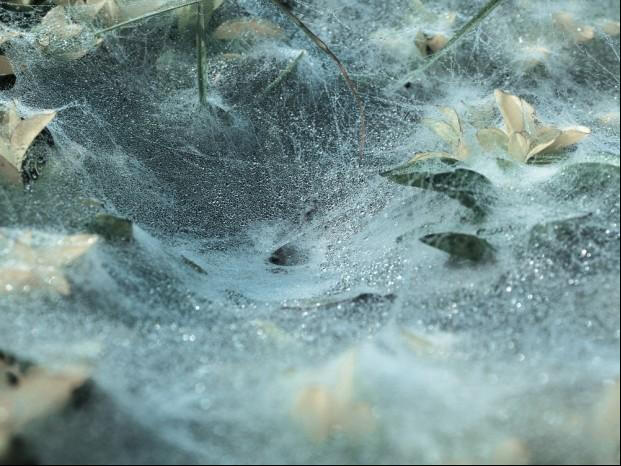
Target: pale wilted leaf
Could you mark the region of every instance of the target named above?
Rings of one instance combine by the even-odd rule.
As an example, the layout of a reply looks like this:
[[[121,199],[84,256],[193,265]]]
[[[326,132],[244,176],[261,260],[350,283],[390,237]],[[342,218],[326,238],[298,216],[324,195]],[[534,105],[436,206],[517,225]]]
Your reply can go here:
[[[586,138],[592,132],[589,128],[582,126],[578,126],[576,127],[564,129],[560,131],[558,136],[553,143],[547,150],[551,152],[561,150],[571,146],[577,144]]]
[[[447,121],[457,134],[461,136],[463,131],[460,119],[458,113],[453,108],[449,107],[439,107],[439,111],[444,114],[447,119]]]
[[[21,174],[27,151],[34,140],[43,130],[56,116],[56,112],[43,112],[37,113],[22,119],[19,114],[15,102],[11,102],[4,108],[0,114],[0,175],[12,180],[16,179],[15,175]],[[21,179],[18,175],[17,179]]]
[[[577,43],[583,43],[591,41],[595,36],[595,29],[589,25],[578,24],[570,13],[566,12],[559,12],[554,15],[554,23],[558,26],[565,32]]]
[[[68,6],[77,8],[79,12],[91,18],[100,17],[108,23],[112,23],[118,21],[120,17],[120,9],[117,0],[56,0],[55,3],[61,6]]]
[[[494,94],[505,124],[505,133],[495,128],[485,128],[478,131],[477,138],[483,150],[493,150],[499,147],[505,149],[514,160],[524,163],[535,161],[539,163],[549,163],[558,160],[552,154],[557,154],[565,148],[581,141],[590,133],[590,129],[582,126],[570,128],[563,130],[546,126],[539,126],[540,123],[536,121],[534,108],[523,99],[500,90],[496,90]]]
[[[500,149],[506,151],[508,150],[509,138],[506,133],[499,129],[495,128],[484,128],[477,131],[477,139],[482,148],[489,151]]]
[[[526,443],[518,438],[514,437],[510,437],[502,440],[496,446],[493,453],[493,464],[504,465],[524,465],[531,464],[531,453]]]
[[[593,427],[594,441],[602,451],[605,463],[614,464],[619,463],[620,433],[620,416],[619,418],[621,392],[619,380],[604,389],[600,395],[598,401],[595,405],[593,411]]]
[[[16,292],[28,292],[36,289],[51,290],[63,295],[68,295],[71,291],[71,287],[65,276],[64,268],[86,254],[97,242],[97,236],[91,235],[50,236],[30,231],[18,232],[0,229],[0,294]]]
[[[53,8],[45,15],[41,22],[35,29],[38,45],[48,54],[66,60],[76,60],[83,57],[102,42],[103,39],[88,35],[83,25],[75,23],[64,6],[60,5]],[[84,8],[93,8],[97,5],[88,6]]]
[[[74,392],[85,384],[89,377],[90,369],[83,365],[68,367],[58,370],[51,370],[17,361],[11,356],[0,351],[0,462],[9,452],[9,448],[13,437],[22,433],[32,422],[46,418],[63,408],[70,400]]]
[[[618,37],[620,34],[621,26],[619,21],[611,20],[606,20],[601,23],[601,28],[604,33],[612,37]]]
[[[412,163],[416,161],[434,157],[436,154],[439,158],[448,158],[458,160],[464,160],[469,157],[470,152],[468,148],[464,143],[463,131],[460,119],[456,111],[449,107],[442,107],[438,110],[445,115],[447,119],[446,121],[428,118],[421,120],[423,124],[441,138],[442,140],[450,145],[452,150],[447,157],[445,152],[424,152],[422,156],[418,154],[409,162]]]
[[[525,134],[520,132],[513,132],[509,138],[508,149],[508,154],[513,158],[521,162],[526,162],[528,156],[529,148],[529,142]]]
[[[422,56],[428,56],[433,54],[444,47],[448,42],[448,38],[441,34],[427,34],[419,30],[415,38],[415,44]]]
[[[422,122],[425,126],[432,130],[435,133],[442,139],[454,147],[458,147],[461,137],[460,133],[456,131],[451,125],[443,121],[432,119],[423,119]]]
[[[615,111],[611,112],[601,113],[597,118],[597,121],[601,124],[610,127],[619,127],[621,120],[619,111]]]
[[[284,31],[276,25],[266,20],[252,19],[238,19],[228,21],[221,24],[213,33],[214,38],[222,40],[229,40],[242,39],[246,37],[261,39],[277,38],[284,35]]]
[[[0,90],[7,90],[11,88],[15,85],[16,81],[16,77],[12,66],[8,58],[3,55],[0,55]]]
[[[295,398],[292,413],[293,419],[302,426],[307,435],[316,441],[325,441],[335,432],[355,437],[371,433],[375,430],[376,424],[371,405],[356,399],[356,384],[357,354],[354,350],[350,350],[325,366],[309,372],[303,375],[305,382]]]
[[[508,134],[532,130],[534,123],[535,112],[532,106],[524,100],[519,97],[510,94],[498,89],[495,92],[495,97],[503,118]]]
[[[554,128],[539,128],[533,136],[532,134],[529,143],[529,148],[526,160],[526,163],[531,158],[543,152],[548,149],[553,147],[562,133],[561,131]]]

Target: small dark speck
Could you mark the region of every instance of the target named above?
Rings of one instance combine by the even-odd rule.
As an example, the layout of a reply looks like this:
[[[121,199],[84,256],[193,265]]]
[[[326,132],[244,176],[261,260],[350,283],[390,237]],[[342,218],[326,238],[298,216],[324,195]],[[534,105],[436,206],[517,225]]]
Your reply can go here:
[[[11,372],[7,372],[6,375],[6,380],[8,385],[12,387],[15,387],[19,385],[19,378],[15,374]]]

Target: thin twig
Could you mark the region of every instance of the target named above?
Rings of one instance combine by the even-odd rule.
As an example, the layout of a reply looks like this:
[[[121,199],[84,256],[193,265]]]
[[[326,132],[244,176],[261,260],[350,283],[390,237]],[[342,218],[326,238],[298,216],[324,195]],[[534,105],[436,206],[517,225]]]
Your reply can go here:
[[[357,105],[360,117],[359,140],[359,149],[360,157],[363,158],[366,142],[366,120],[364,104],[357,91],[356,85],[350,77],[345,67],[339,59],[321,39],[315,34],[279,0],[271,0],[279,9],[307,35],[314,43],[336,63],[348,87],[352,94]]]
[[[428,58],[425,63],[408,75],[406,79],[409,81],[425,71],[451,50],[454,46],[480,23],[497,7],[505,0],[489,0],[485,6],[469,21],[452,37],[446,45]]]
[[[264,96],[268,94],[280,85],[295,69],[305,54],[305,51],[302,51],[299,55],[290,62],[287,66],[272,83],[271,83],[262,91],[261,96]]]
[[[150,12],[140,16],[121,22],[104,29],[95,32],[95,35],[98,36],[115,30],[150,18],[156,16],[169,12],[192,5],[199,4],[205,0],[192,0],[181,4]]]

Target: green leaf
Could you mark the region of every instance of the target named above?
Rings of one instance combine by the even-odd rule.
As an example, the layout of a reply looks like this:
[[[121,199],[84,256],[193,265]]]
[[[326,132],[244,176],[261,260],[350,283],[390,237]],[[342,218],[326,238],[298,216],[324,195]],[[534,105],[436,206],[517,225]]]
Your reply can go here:
[[[614,189],[618,190],[620,182],[620,166],[603,163],[589,162],[570,165],[564,168],[550,180],[549,186],[554,192],[559,194],[566,199],[575,199],[582,196],[591,195],[601,197],[602,190]]]
[[[507,159],[503,158],[496,158],[496,163],[499,168],[504,172],[511,172],[515,171],[520,168],[520,164],[512,160]]]
[[[460,168],[453,171],[440,173],[393,171],[381,175],[399,184],[442,193],[456,200],[466,207],[481,215],[485,215],[489,210],[490,205],[494,202],[494,187],[490,180],[477,172],[467,169]]]
[[[486,240],[473,235],[458,233],[452,233],[447,233],[431,234],[420,238],[420,241],[430,246],[443,251],[455,258],[465,259],[477,263],[494,261],[496,249]]]
[[[130,242],[133,238],[133,225],[131,221],[108,214],[97,214],[88,226],[89,232],[97,234],[108,241],[115,242]]]
[[[428,173],[438,170],[446,169],[447,166],[453,167],[459,164],[461,161],[455,159],[434,157],[436,158],[430,158],[411,160],[402,165],[384,172],[380,173],[380,175],[387,178],[398,175],[415,174],[423,172]]]
[[[618,232],[611,231],[606,228],[592,224],[597,218],[592,213],[580,216],[535,225],[531,230],[529,241],[529,247],[533,249],[538,248],[542,248],[550,251],[567,252],[575,254],[589,245],[596,247],[603,247],[618,237]]]

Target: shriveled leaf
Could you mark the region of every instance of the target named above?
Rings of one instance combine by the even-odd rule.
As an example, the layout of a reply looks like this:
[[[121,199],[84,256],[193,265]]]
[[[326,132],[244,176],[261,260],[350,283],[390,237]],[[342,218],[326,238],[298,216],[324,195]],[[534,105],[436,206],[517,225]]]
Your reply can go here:
[[[7,27],[2,23],[0,23],[0,45],[2,45],[7,42],[14,38],[21,36],[22,34],[21,32],[12,30]]]
[[[56,112],[47,112],[33,115],[21,121],[15,128],[11,138],[11,144],[14,150],[13,154],[14,158],[12,162],[15,167],[20,169],[26,152],[34,140],[43,130],[56,116]]]
[[[355,381],[356,377],[357,355],[355,351],[350,350],[325,367],[320,368],[303,375],[306,382],[295,398],[292,414],[292,418],[299,423],[310,438],[318,442],[326,441],[332,434],[337,433],[354,437],[358,437],[371,433],[375,430],[376,423],[371,405],[356,400],[356,390]]]
[[[53,8],[48,12],[35,29],[38,45],[49,55],[66,60],[76,60],[82,58],[101,43],[103,39],[85,34],[85,27],[73,21],[65,7],[61,5]]]
[[[449,107],[440,107],[439,110],[442,114],[444,114],[447,119],[447,121],[453,129],[457,134],[461,135],[463,131],[462,125],[458,113],[453,108]]]
[[[534,128],[534,124],[535,112],[533,107],[527,102],[519,97],[507,93],[498,89],[495,92],[495,97],[503,118],[508,134],[519,132],[530,131]]]
[[[547,150],[550,150],[556,143],[561,135],[561,131],[554,128],[540,128],[531,139],[528,153],[526,159],[527,162],[533,157]]]
[[[509,139],[508,148],[508,154],[514,159],[521,162],[526,162],[528,157],[529,149],[529,142],[527,136],[523,133],[512,133]]]
[[[493,96],[491,96],[472,102],[467,102],[463,101],[461,102],[465,109],[465,117],[469,124],[478,129],[485,129],[494,121],[496,109],[495,108],[495,100]]]
[[[552,52],[548,48],[538,45],[527,45],[519,49],[518,56],[518,62],[522,69],[522,70],[527,71],[531,70],[539,66],[546,64]]]
[[[0,295],[4,293],[8,294],[13,293],[29,292],[38,289],[48,289],[56,292],[61,295],[66,296],[70,294],[71,288],[69,283],[60,270],[54,267],[43,266],[5,265],[0,265]]]
[[[276,25],[266,20],[250,19],[238,19],[228,21],[221,24],[213,33],[214,38],[222,40],[230,40],[241,39],[247,37],[268,39],[280,37],[284,35],[284,31]]]
[[[477,134],[478,141],[484,149],[489,150],[498,147],[504,148],[512,158],[523,163],[535,163],[539,164],[550,163],[560,160],[561,158],[554,156],[564,148],[579,142],[591,132],[587,127],[578,127],[561,130],[552,127],[540,126],[535,117],[535,112],[532,106],[522,99],[499,90],[495,90],[495,95],[498,106],[503,116],[508,136],[503,135],[502,131],[493,128],[480,130]],[[505,147],[506,137],[508,140]]]
[[[601,26],[602,31],[606,34],[612,37],[619,37],[621,30],[621,25],[619,21],[611,20],[604,20]]]
[[[27,292],[37,289],[48,289],[63,295],[67,295],[71,292],[71,288],[65,276],[63,268],[69,265],[87,253],[97,242],[97,236],[91,235],[52,236],[29,231],[20,233],[9,230],[0,229],[0,289],[0,293]]]
[[[443,251],[455,258],[466,259],[473,262],[487,262],[495,259],[496,249],[486,240],[473,235],[458,233],[441,233],[427,235],[421,238],[420,241],[430,246]]]
[[[491,151],[499,149],[506,151],[508,150],[509,137],[502,130],[495,128],[485,128],[478,130],[476,135],[479,143],[484,150]]]
[[[449,40],[447,37],[441,34],[427,34],[419,30],[415,38],[415,44],[422,56],[426,57],[435,53],[445,47]]]
[[[57,112],[42,112],[23,119],[19,116],[15,102],[11,102],[0,114],[0,170],[0,174],[3,173],[11,175],[10,171],[19,175],[22,171],[27,151],[34,140],[55,117]]]
[[[40,39],[41,44],[49,45],[49,43],[52,39],[57,40],[66,40],[74,38],[82,33],[84,27],[72,22],[64,6],[58,6],[51,9],[44,17],[41,21],[40,26],[41,31],[45,33],[45,37]]]
[[[578,126],[576,127],[564,129],[560,131],[560,135],[556,138],[554,142],[547,150],[547,152],[552,152],[559,151],[563,149],[571,146],[577,144],[586,138],[591,132],[589,128],[582,126]]]
[[[501,440],[495,447],[493,453],[493,464],[504,465],[522,465],[531,464],[532,459],[532,455],[526,443],[522,440],[516,437],[511,437]]]
[[[597,121],[602,125],[614,128],[618,128],[621,122],[620,113],[619,111],[614,111],[612,112],[608,112],[600,114],[597,118]]]
[[[41,420],[53,414],[63,408],[71,399],[75,391],[87,383],[90,371],[88,367],[80,365],[53,371],[15,360],[12,356],[0,351],[0,462],[10,453],[9,448],[13,437],[20,434],[34,421]]]
[[[616,382],[606,387],[598,397],[598,400],[594,407],[592,412],[594,441],[598,446],[603,455],[603,459],[602,463],[611,464],[615,464],[619,462],[620,437],[620,419],[619,415],[621,402],[621,389],[618,377]]]
[[[16,77],[12,66],[8,58],[3,55],[0,55],[0,90],[8,90],[12,88],[16,82]]]
[[[422,122],[423,124],[435,133],[442,139],[446,142],[450,144],[453,148],[457,148],[459,146],[461,139],[461,133],[455,130],[450,124],[443,121],[432,119],[423,119]]]
[[[591,41],[595,36],[595,31],[593,27],[577,23],[572,15],[567,12],[560,12],[554,15],[554,22],[576,42],[579,43],[583,43]]]
[[[117,0],[55,0],[56,5],[74,7],[78,9],[80,13],[91,18],[100,17],[104,19],[108,24],[119,20],[120,16],[120,9]]]

